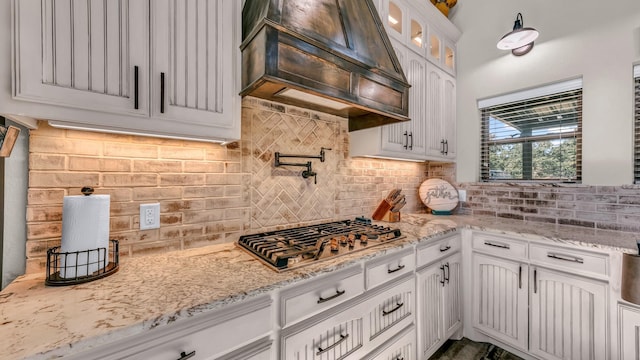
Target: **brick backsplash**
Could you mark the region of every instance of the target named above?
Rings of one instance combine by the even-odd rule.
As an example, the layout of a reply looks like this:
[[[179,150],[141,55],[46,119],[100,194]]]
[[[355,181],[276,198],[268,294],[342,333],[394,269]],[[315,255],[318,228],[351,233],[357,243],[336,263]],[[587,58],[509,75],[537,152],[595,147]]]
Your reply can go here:
[[[640,231],[640,186],[635,185],[613,186],[595,186],[568,184],[481,183],[463,183],[455,185],[459,188],[467,190],[467,201],[463,203],[460,212],[469,214],[493,216],[552,224],[574,225],[593,228],[634,232]]]
[[[111,200],[110,237],[120,240],[121,256],[135,256],[234,241],[242,234],[371,214],[380,201],[392,188],[401,187],[408,198],[404,212],[425,212],[416,191],[429,172],[439,177],[454,178],[450,168],[422,163],[348,157],[349,140],[347,119],[253,98],[244,98],[243,103],[241,141],[225,147],[208,143],[57,129],[40,122],[39,128],[30,132],[30,164],[27,215],[27,273],[43,270],[47,249],[60,244],[62,221],[62,200],[65,195],[79,195],[81,186],[93,186],[98,194],[110,194]],[[321,147],[332,148],[326,152],[326,161],[313,160],[313,170],[317,172],[317,184],[300,176],[301,168],[273,167],[274,152],[318,155]],[[161,229],[139,231],[139,208],[140,204],[159,202],[161,207]],[[296,162],[308,161],[304,159],[290,159]]]

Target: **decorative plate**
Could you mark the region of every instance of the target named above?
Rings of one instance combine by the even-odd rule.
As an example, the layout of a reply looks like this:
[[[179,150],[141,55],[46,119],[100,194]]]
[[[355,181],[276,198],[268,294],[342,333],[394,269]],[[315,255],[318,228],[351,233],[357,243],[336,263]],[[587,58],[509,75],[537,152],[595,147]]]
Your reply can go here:
[[[419,189],[419,194],[420,198],[425,205],[431,209],[437,211],[452,211],[458,204],[459,198],[457,190],[448,182],[440,179],[428,179],[422,183]]]

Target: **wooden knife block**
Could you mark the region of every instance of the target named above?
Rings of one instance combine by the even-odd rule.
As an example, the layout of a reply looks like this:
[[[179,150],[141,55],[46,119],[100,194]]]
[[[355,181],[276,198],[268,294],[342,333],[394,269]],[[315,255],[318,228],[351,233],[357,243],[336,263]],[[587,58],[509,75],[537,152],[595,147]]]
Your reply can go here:
[[[378,206],[371,217],[375,220],[380,220],[390,222],[396,222],[400,221],[400,212],[391,212],[392,205],[386,200],[382,200],[382,201]]]

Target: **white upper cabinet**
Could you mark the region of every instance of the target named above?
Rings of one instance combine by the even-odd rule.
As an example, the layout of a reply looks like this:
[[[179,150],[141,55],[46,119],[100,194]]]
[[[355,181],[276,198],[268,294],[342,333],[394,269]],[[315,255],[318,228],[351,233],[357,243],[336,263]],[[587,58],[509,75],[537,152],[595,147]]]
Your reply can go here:
[[[148,0],[131,0],[126,2],[89,0],[83,1],[58,1],[21,0],[15,2],[17,14],[16,21],[16,81],[15,96],[19,99],[64,106],[107,112],[141,115],[148,115],[148,94],[149,46]]]
[[[411,87],[409,91],[409,116],[411,121],[351,132],[350,137],[350,156],[365,156],[414,160],[456,161],[456,82],[454,77],[455,71],[455,44],[460,34],[453,24],[429,3],[418,3],[412,0],[379,0],[376,4],[386,31],[390,38],[396,54]]]
[[[447,159],[455,159],[456,155],[456,84],[455,79],[436,66],[430,65],[427,72],[426,91],[428,97],[427,104],[429,104],[427,111],[427,141],[428,147],[426,150],[427,154],[431,157]]]
[[[426,102],[424,101],[426,94],[423,84],[427,73],[427,61],[423,58],[407,50],[403,46],[398,44],[394,41],[396,53],[407,77],[408,82],[413,85],[409,92],[409,117],[413,120],[406,122],[388,125],[382,127],[382,148],[384,151],[393,152],[401,156],[409,156],[419,158],[424,157],[425,151],[425,136]]]
[[[203,125],[214,123],[221,127],[233,127],[233,117],[227,115],[224,110],[232,108],[234,99],[238,95],[231,91],[234,79],[232,58],[223,54],[234,53],[233,37],[228,35],[228,29],[234,25],[230,14],[234,14],[234,3],[230,1],[211,0],[185,1],[153,0],[153,57],[151,84],[152,88],[152,116],[167,118],[180,122],[188,121]]]
[[[233,0],[197,0],[193,1],[143,0],[113,1],[83,0],[58,0],[54,1],[16,0],[14,88],[15,99],[39,102],[24,115],[52,120],[52,124],[82,126],[103,130],[132,132],[147,135],[172,136],[222,141],[240,138],[239,56],[240,21],[240,2]]]

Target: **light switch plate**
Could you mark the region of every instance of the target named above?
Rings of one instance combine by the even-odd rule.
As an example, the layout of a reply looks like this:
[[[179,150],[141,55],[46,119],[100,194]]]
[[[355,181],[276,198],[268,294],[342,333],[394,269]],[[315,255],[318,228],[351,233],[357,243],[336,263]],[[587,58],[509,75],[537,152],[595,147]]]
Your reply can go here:
[[[140,204],[140,230],[156,229],[160,227],[160,203],[155,203],[151,204]]]

